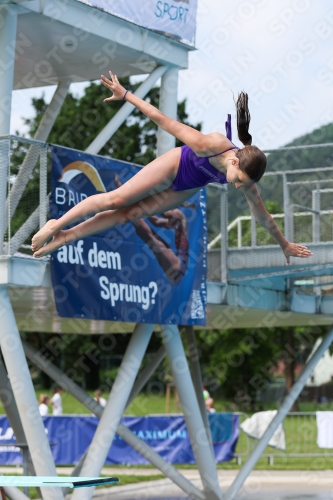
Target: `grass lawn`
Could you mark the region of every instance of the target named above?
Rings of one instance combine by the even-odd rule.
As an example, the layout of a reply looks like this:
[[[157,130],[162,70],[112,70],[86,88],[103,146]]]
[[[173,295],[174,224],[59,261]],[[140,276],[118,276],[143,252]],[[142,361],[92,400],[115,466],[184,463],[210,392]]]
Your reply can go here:
[[[318,448],[316,444],[317,430],[316,421],[314,416],[300,418],[296,416],[287,416],[283,424],[285,432],[287,452],[298,454],[311,453],[322,454],[318,457],[279,457],[274,455],[283,453],[268,446],[264,453],[269,454],[274,456],[274,466],[269,465],[267,457],[261,458],[257,464],[256,469],[280,470],[322,470],[333,469],[333,457],[328,456],[333,450],[323,450]],[[148,396],[140,393],[127,410],[126,414],[140,416],[158,414],[165,414],[165,398],[160,396]],[[86,408],[75,400],[73,396],[64,392],[62,395],[64,414],[91,414]],[[242,459],[243,463],[253,447],[257,443],[253,439],[249,441],[246,435],[241,431],[236,449],[236,453],[240,453],[244,455]],[[301,403],[301,411],[332,410],[332,405],[320,405],[313,403]],[[233,460],[231,462],[220,464],[217,467],[228,469],[238,469],[237,461]],[[217,411],[225,411],[228,406],[227,402],[218,400],[215,405]],[[37,390],[36,395],[37,399],[41,393],[47,393],[48,391]],[[174,400],[171,400],[171,412],[175,412]],[[129,476],[126,475],[121,484],[127,484],[123,481],[129,481]],[[5,414],[4,409],[0,403],[0,414]],[[276,409],[273,404],[266,408],[267,409]],[[142,480],[139,475],[134,477],[138,480]],[[185,465],[187,469],[193,466]]]
[[[165,414],[166,409],[165,398],[164,396],[156,396],[143,394],[139,394],[130,406],[126,411],[126,414],[141,416],[157,414]],[[62,402],[64,414],[90,414],[89,410],[80,403],[76,401],[74,397],[69,393],[63,392],[62,397]],[[333,411],[333,404],[320,404],[308,402],[309,403],[300,403],[301,411],[329,410]],[[216,411],[221,412],[230,411],[230,403],[223,400],[216,400],[215,403]],[[177,412],[176,410],[173,397],[171,399],[170,409],[171,407],[171,413]],[[36,395],[38,400],[40,393],[51,393],[47,390],[36,390]],[[276,409],[276,404],[265,405],[265,410]],[[5,414],[4,409],[0,401],[0,414]],[[94,398],[93,392],[89,391],[87,392]],[[49,408],[50,413],[52,413],[51,405]],[[180,406],[177,413],[181,412]],[[103,396],[106,397],[105,393]]]
[[[127,410],[126,414],[138,416],[142,416],[150,414],[165,414],[165,398],[158,396],[148,396],[144,394],[139,394]],[[62,403],[64,414],[92,414],[89,410],[75,399],[71,394],[64,392],[62,394]],[[48,394],[51,396],[50,392],[46,390],[36,390],[37,401],[41,393]],[[171,398],[171,412],[175,412],[174,400],[175,399]],[[0,401],[0,414],[5,414],[4,409]],[[52,414],[52,408],[50,404],[49,409],[50,414]],[[93,398],[94,396],[93,392],[89,391],[88,392]],[[177,411],[180,412],[180,407]]]

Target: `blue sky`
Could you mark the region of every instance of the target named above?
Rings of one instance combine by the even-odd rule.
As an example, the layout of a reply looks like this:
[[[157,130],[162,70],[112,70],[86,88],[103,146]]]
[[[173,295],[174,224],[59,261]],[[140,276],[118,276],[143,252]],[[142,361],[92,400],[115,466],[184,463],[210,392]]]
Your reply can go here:
[[[216,131],[224,132],[224,124],[227,112],[234,112],[233,94],[245,89],[249,94],[252,119],[250,131],[255,144],[262,148],[279,147],[316,128],[333,121],[333,3],[329,0],[280,0],[276,2],[269,0],[236,0],[229,2],[218,0],[198,0],[196,51],[189,54],[189,70],[181,71],[179,81],[179,99],[187,98],[187,109],[192,123],[202,121],[204,133]],[[31,98],[44,92],[48,101],[51,97],[55,87],[14,92],[13,98],[11,131],[25,132],[21,118],[32,116]],[[85,84],[73,84],[70,91],[80,94]]]

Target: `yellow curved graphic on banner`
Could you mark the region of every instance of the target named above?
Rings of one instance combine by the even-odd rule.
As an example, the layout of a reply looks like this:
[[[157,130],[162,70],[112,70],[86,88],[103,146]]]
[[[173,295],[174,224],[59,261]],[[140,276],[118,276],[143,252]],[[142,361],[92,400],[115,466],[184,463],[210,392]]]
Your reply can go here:
[[[94,166],[86,162],[82,161],[74,161],[66,166],[63,170],[61,176],[58,180],[59,182],[63,182],[67,184],[75,177],[80,174],[84,174],[90,181],[94,186],[96,190],[102,192],[106,192],[106,189],[102,180],[98,172]]]

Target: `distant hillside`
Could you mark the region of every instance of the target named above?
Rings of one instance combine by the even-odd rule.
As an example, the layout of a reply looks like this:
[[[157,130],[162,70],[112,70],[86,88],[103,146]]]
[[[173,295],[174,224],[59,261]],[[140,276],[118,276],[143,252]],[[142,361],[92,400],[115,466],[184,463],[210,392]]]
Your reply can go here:
[[[315,168],[322,166],[333,166],[333,148],[328,147],[326,148],[310,149],[298,151],[288,151],[271,153],[268,157],[268,166],[267,171],[290,170],[298,169]],[[316,129],[309,134],[304,135],[296,139],[285,146],[297,146],[313,144],[333,143],[333,123],[332,123],[317,129]]]

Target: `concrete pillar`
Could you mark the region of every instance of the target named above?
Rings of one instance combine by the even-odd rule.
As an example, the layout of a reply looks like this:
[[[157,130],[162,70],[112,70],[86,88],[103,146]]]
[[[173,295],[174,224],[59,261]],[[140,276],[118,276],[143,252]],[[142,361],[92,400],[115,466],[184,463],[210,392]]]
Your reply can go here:
[[[169,68],[164,74],[161,79],[161,84],[159,108],[165,115],[173,119],[177,119],[177,106],[178,84],[178,68]],[[157,156],[160,156],[175,147],[176,140],[174,136],[171,135],[162,129],[158,127],[157,140]]]

